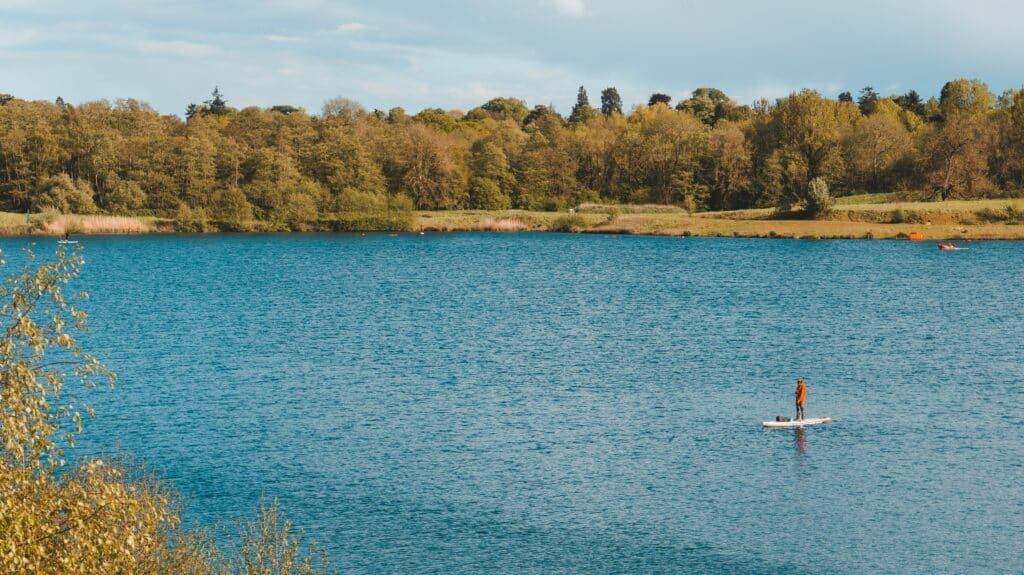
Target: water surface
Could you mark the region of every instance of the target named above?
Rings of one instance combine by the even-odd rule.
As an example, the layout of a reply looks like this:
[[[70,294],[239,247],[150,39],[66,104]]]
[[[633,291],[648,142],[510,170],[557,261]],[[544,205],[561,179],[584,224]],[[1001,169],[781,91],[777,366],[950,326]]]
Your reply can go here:
[[[465,235],[157,236],[83,239],[88,262],[82,283],[92,294],[90,348],[121,375],[117,390],[92,394],[97,416],[83,437],[86,450],[127,449],[166,474],[191,498],[190,517],[204,523],[254,511],[262,495],[279,498],[292,519],[325,545],[334,564],[346,573],[777,573],[783,571],[846,573],[1004,573],[1024,571],[1024,504],[1022,243],[976,243],[966,252],[941,253],[931,243],[696,239],[525,234]],[[802,432],[761,430],[760,420],[789,414],[797,375],[809,384],[808,415],[831,415],[836,424]],[[5,252],[24,242],[4,239]]]

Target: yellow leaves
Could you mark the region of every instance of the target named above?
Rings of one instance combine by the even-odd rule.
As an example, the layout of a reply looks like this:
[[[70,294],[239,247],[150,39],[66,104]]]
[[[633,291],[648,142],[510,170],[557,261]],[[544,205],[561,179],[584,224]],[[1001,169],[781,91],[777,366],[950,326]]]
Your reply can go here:
[[[326,559],[315,556],[315,546],[302,547],[301,532],[293,532],[290,522],[280,519],[276,505],[262,508],[260,520],[242,532],[239,542],[244,552],[237,560],[223,561],[210,535],[181,529],[179,496],[157,479],[123,463],[89,459],[69,465],[56,438],[71,447],[82,428],[83,414],[94,416],[93,409],[77,400],[62,403],[66,374],[72,374],[84,387],[92,387],[97,378],[106,378],[112,386],[117,378],[102,363],[79,349],[67,326],[84,329],[86,314],[66,301],[58,286],[76,277],[82,259],[65,257],[7,280],[0,292],[0,538],[0,574],[27,573],[42,575],[91,575],[96,573],[205,575],[241,573],[251,559],[274,570],[260,573],[307,575],[326,572]]]
[[[52,366],[67,366],[88,388],[94,375],[106,373],[106,369],[95,359],[82,354],[67,327],[69,323],[79,330],[84,326],[85,314],[72,306],[62,293],[60,285],[78,276],[81,261],[79,256],[59,255],[54,262],[30,265],[19,275],[7,279],[0,294],[3,299],[0,309],[0,362],[0,380],[3,384],[0,408],[0,438],[4,447],[3,458],[32,470],[62,463],[51,436],[64,429],[62,437],[73,446],[74,434],[80,432],[82,427],[81,415],[73,406],[59,403],[65,372]]]

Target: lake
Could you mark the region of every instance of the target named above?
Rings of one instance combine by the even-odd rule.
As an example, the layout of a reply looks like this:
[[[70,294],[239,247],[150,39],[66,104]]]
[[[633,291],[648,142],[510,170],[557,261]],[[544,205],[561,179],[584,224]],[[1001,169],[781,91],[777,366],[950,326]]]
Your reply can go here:
[[[541,234],[375,235],[233,235],[82,238],[87,264],[80,285],[92,294],[87,346],[120,375],[117,389],[90,393],[98,417],[87,424],[80,449],[131,452],[171,479],[191,500],[188,517],[201,524],[255,512],[261,497],[278,498],[291,519],[324,545],[343,573],[1007,573],[1024,571],[1024,330],[1023,243],[978,242],[963,252],[941,253],[933,243],[666,238]],[[809,383],[807,415],[830,415],[834,425],[802,431],[762,430],[760,421],[792,413],[796,377]],[[8,254],[28,240],[4,239],[0,246]]]

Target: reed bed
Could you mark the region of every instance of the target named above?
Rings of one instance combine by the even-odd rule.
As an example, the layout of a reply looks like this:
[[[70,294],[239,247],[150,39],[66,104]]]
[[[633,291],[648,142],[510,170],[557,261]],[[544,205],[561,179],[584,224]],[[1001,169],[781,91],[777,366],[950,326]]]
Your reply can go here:
[[[517,218],[481,218],[476,226],[479,231],[487,231],[506,232],[525,231],[535,229],[531,225]]]
[[[62,235],[66,233],[75,234],[146,234],[157,230],[149,223],[134,217],[116,216],[78,216],[60,215],[42,222],[39,229],[44,234]]]

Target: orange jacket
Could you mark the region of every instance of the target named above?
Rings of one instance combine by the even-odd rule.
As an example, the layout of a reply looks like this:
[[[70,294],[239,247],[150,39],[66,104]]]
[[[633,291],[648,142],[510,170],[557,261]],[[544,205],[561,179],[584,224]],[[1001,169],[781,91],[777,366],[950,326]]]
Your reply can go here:
[[[797,385],[795,393],[796,397],[796,403],[802,405],[804,404],[806,398],[807,392],[807,388],[804,382],[800,381]]]

